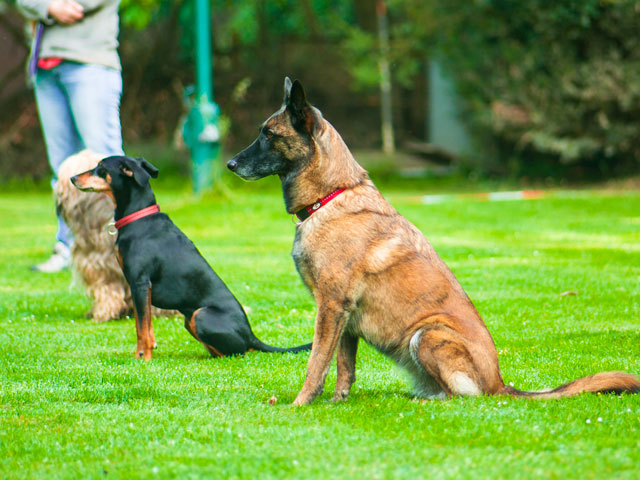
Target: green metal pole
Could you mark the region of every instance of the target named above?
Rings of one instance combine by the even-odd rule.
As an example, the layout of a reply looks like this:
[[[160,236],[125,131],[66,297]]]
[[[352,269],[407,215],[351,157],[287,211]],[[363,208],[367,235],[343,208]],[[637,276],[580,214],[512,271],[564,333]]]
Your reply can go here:
[[[210,7],[209,0],[196,0],[196,77],[197,81],[196,85],[198,98],[205,101],[211,101],[213,97],[211,74],[211,54],[210,41],[211,37],[210,24]]]
[[[194,193],[199,193],[212,187],[214,180],[220,173],[216,160],[219,148],[218,107],[213,101],[212,73],[211,34],[210,22],[211,18],[210,0],[196,0],[196,84],[195,95],[186,128],[186,134],[190,139],[192,162],[192,177]]]

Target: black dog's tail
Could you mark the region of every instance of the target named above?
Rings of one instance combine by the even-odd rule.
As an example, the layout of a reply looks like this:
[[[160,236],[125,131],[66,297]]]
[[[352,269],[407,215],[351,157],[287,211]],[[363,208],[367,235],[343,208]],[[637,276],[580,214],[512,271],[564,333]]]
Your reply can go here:
[[[271,346],[264,343],[257,338],[255,338],[253,348],[258,351],[269,353],[297,353],[303,351],[307,351],[311,350],[312,343],[302,345],[295,347],[287,348],[283,348]]]

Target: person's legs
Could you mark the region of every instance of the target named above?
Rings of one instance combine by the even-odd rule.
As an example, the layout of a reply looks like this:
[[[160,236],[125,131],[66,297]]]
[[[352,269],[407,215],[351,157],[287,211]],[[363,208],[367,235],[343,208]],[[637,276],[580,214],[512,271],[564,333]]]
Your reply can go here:
[[[67,94],[56,69],[50,71],[39,69],[35,81],[35,93],[39,116],[50,165],[53,171],[52,187],[57,179],[57,172],[60,165],[66,158],[76,153],[83,148],[74,123]]]
[[[120,71],[97,65],[80,64],[73,62],[64,62],[50,71],[39,70],[35,81],[36,99],[50,164],[54,172],[52,187],[56,185],[58,168],[65,159],[85,148],[100,154],[111,155],[123,155],[121,129],[119,109],[122,90],[122,79]],[[56,271],[68,265],[68,249],[73,239],[72,234],[60,216],[58,216],[57,244],[52,259],[34,268],[41,271]],[[58,256],[67,257],[66,264],[59,261]]]
[[[69,156],[82,149],[82,145],[75,128],[71,113],[65,92],[54,69],[52,71],[38,70],[35,81],[34,87],[37,107],[49,162],[53,172],[51,183],[53,189],[57,181],[57,174],[60,164]],[[61,217],[57,215],[58,228],[56,235],[57,244],[55,245],[52,257],[44,263],[34,266],[32,269],[47,272],[59,271],[69,265],[69,248],[73,239],[71,232]]]
[[[120,102],[122,90],[122,78],[119,71],[98,65],[87,65],[68,62],[62,65],[61,76],[69,99],[71,110],[75,125],[84,146],[97,153],[108,155],[123,155],[120,116]]]

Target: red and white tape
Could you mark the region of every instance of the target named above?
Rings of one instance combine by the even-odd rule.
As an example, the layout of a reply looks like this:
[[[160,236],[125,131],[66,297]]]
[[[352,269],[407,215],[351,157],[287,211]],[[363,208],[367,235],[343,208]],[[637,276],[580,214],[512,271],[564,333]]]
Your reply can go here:
[[[546,192],[541,190],[525,190],[521,191],[509,191],[482,193],[456,194],[440,194],[426,195],[421,197],[421,204],[436,204],[458,199],[474,199],[484,201],[502,201],[525,200],[537,199],[545,196]]]

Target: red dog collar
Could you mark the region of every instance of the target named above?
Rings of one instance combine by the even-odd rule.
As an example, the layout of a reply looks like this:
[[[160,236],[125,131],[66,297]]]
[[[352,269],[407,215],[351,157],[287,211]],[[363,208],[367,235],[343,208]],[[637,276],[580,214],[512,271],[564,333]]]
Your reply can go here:
[[[318,210],[340,194],[346,190],[341,188],[326,196],[318,200],[314,203],[308,206],[307,206],[295,213],[296,216],[301,222],[305,220]]]
[[[114,224],[116,229],[120,229],[124,226],[135,221],[147,216],[157,213],[160,211],[159,205],[156,204],[151,206],[147,207],[128,215],[118,220]]]

